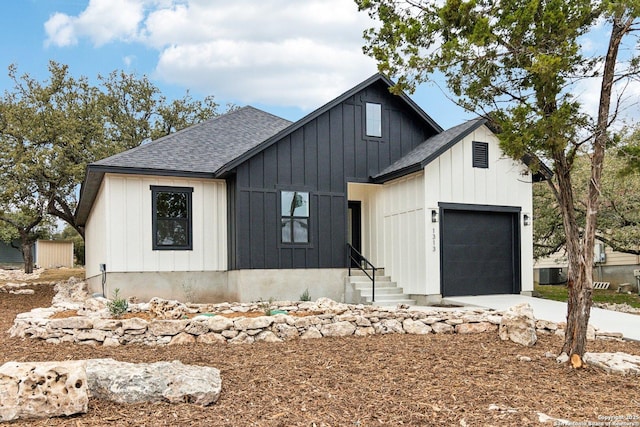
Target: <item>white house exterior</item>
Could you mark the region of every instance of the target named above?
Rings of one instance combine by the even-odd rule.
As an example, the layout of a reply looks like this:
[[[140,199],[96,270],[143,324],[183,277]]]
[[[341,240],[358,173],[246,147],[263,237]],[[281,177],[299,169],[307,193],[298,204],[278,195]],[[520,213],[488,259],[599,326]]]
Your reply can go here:
[[[500,151],[498,140],[482,120],[472,120],[445,131],[405,95],[392,95],[387,91],[392,82],[377,74],[294,124],[249,106],[90,165],[76,216],[86,229],[86,275],[93,291],[109,294],[118,287],[124,295],[148,299],[154,296],[205,301],[276,299],[297,299],[307,289],[313,298],[323,296],[347,301],[351,294],[345,288],[351,245],[420,303],[438,301],[444,296],[486,293],[530,293],[533,289],[532,223],[532,174],[523,162],[509,159]],[[162,227],[170,227],[168,245],[158,237]],[[165,200],[179,200],[169,208],[162,207]]]

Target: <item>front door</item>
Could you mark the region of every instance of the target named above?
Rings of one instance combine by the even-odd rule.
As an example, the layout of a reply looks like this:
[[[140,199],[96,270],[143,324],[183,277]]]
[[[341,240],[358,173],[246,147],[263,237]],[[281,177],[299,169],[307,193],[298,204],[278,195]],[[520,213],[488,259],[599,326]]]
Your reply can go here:
[[[362,250],[361,245],[361,201],[348,201],[348,216],[347,220],[348,228],[348,243],[357,251],[361,253]]]

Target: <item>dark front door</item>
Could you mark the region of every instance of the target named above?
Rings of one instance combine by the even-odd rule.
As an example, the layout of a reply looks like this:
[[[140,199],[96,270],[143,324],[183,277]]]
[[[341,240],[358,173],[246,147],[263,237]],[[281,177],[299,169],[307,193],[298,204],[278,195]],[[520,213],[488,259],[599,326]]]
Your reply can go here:
[[[443,209],[441,216],[441,266],[442,296],[482,295],[495,294],[511,294],[520,292],[519,212],[505,211]]]
[[[362,252],[361,243],[362,240],[361,235],[361,201],[348,201],[348,216],[347,220],[348,230],[348,242],[354,249],[360,253]]]

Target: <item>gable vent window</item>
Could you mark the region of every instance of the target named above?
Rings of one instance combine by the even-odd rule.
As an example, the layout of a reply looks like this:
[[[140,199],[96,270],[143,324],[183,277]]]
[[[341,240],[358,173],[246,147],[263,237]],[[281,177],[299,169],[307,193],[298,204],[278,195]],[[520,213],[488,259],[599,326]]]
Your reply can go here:
[[[372,137],[382,137],[382,123],[381,104],[373,103],[366,103],[366,135]]]
[[[473,158],[473,167],[478,168],[488,168],[488,143],[474,141],[473,144],[472,154]]]
[[[192,196],[193,188],[189,187],[177,187],[151,186],[152,196],[152,208],[153,250],[192,250]]]

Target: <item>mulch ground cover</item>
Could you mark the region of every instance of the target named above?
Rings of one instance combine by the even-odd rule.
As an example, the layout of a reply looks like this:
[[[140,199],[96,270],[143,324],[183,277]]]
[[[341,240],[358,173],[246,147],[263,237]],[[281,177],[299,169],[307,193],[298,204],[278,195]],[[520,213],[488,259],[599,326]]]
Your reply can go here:
[[[191,345],[156,347],[133,345],[111,348],[69,344],[54,345],[31,339],[14,339],[4,332],[10,328],[16,315],[36,307],[49,307],[54,294],[52,285],[34,285],[35,295],[0,294],[0,364],[10,361],[45,361],[112,357],[118,360],[133,362],[149,362],[179,360],[186,364],[213,366],[221,370],[223,388],[220,400],[208,408],[187,404],[152,404],[122,405],[91,399],[88,414],[70,417],[13,422],[6,425],[53,426],[175,426],[371,426],[400,425],[438,426],[519,426],[540,425],[538,413],[578,422],[605,423],[606,417],[625,417],[624,421],[640,426],[640,377],[611,375],[594,368],[575,370],[544,355],[547,351],[558,352],[563,342],[557,337],[541,336],[535,347],[525,348],[513,343],[500,341],[496,333],[461,335],[390,335],[361,338],[329,338],[243,345]],[[598,341],[589,343],[589,351],[640,353],[640,342]],[[531,362],[517,360],[518,356],[528,356]]]

